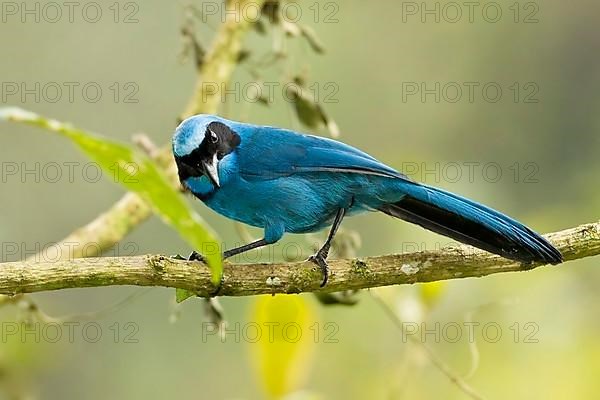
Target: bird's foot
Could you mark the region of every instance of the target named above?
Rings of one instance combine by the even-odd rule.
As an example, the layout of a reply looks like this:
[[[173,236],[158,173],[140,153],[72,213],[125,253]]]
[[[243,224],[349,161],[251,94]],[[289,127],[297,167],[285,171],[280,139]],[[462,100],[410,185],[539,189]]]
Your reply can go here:
[[[193,251],[187,258],[180,255],[181,254],[176,254],[170,257],[171,258],[178,260],[195,261],[205,262],[205,260],[203,256],[195,251]]]
[[[223,275],[221,274],[219,282],[216,286],[216,287],[209,295],[210,298],[215,297],[219,295],[223,287],[224,279],[223,280]]]
[[[198,261],[206,264],[206,260],[202,255],[195,251],[191,251],[193,252],[187,257],[189,258],[186,259],[178,254],[172,257],[173,258],[181,260],[194,261]],[[209,297],[216,297],[220,292],[223,286],[223,275],[221,275],[220,280],[216,287],[209,295]]]
[[[187,260],[190,261],[197,261],[201,262],[206,263],[206,261],[204,257],[202,255],[195,251],[191,251],[193,252],[188,256]]]
[[[329,272],[329,268],[326,260],[327,256],[328,255],[323,255],[321,252],[317,252],[316,254],[309,257],[308,260],[318,265],[322,273],[323,279],[321,284],[320,285],[321,288],[325,286],[327,284],[328,280]]]

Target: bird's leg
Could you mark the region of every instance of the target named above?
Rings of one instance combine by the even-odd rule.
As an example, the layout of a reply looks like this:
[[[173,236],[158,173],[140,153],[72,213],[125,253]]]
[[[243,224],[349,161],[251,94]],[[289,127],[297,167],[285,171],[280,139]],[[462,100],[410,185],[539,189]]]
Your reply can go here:
[[[259,240],[258,240],[242,246],[228,250],[223,253],[223,259],[226,259],[231,257],[256,248],[262,247],[269,244],[269,242],[267,242],[264,238]]]
[[[261,239],[254,242],[235,248],[228,250],[223,253],[223,260],[231,257],[256,248],[262,247],[269,244],[265,239]],[[190,261],[195,261],[206,262],[203,256],[194,250],[190,255],[187,260]],[[182,258],[178,254],[175,258]]]
[[[331,243],[341,223],[346,212],[346,208],[340,208],[336,214],[332,227],[330,231],[327,239],[323,246],[319,249],[317,253],[309,258],[309,260],[317,264],[320,268],[322,272],[323,276],[323,280],[320,287],[324,287],[328,280],[329,268],[326,260],[331,246]]]

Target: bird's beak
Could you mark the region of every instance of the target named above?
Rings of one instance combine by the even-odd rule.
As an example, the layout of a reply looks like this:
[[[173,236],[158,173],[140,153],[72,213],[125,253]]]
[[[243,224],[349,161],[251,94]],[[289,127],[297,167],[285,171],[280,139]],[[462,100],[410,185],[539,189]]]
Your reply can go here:
[[[203,162],[204,170],[206,175],[216,187],[220,187],[219,177],[218,174],[217,167],[218,161],[217,156],[215,153],[211,161],[205,161]]]

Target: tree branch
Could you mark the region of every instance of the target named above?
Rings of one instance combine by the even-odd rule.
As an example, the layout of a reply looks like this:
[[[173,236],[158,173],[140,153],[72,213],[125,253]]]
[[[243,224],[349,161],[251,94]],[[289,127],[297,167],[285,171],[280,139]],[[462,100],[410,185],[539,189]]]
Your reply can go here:
[[[382,286],[482,276],[503,272],[531,270],[542,265],[523,265],[465,245],[452,249],[370,257],[359,259],[330,260],[331,273],[329,283],[325,288],[319,289],[321,274],[312,262],[256,264],[238,264],[224,263],[224,283],[220,296],[242,296],[264,294],[312,292],[332,292],[353,289],[362,289]],[[121,285],[158,286],[180,288],[196,292],[200,296],[208,296],[214,289],[209,268],[200,263],[178,260],[159,255],[129,257],[82,258],[55,262],[14,262],[0,264],[0,294],[14,294],[73,288]],[[583,225],[547,235],[548,239],[562,252],[565,261],[600,255],[600,222]]]

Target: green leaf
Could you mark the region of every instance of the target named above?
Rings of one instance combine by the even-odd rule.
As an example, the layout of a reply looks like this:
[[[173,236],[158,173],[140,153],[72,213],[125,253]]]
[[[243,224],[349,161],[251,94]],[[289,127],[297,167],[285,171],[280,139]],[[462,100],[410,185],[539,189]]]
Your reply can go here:
[[[173,227],[191,247],[203,255],[211,269],[213,281],[219,283],[222,272],[222,261],[220,247],[216,236],[210,228],[192,208],[181,194],[169,182],[165,175],[150,158],[133,147],[77,129],[68,124],[45,118],[37,114],[18,108],[1,108],[0,113],[0,120],[18,122],[40,127],[57,133],[70,139],[92,160],[99,164],[105,173],[127,189],[140,195],[165,222]]]
[[[196,293],[186,290],[187,289],[176,288],[176,303],[180,303],[186,300],[191,297],[196,296]]]

